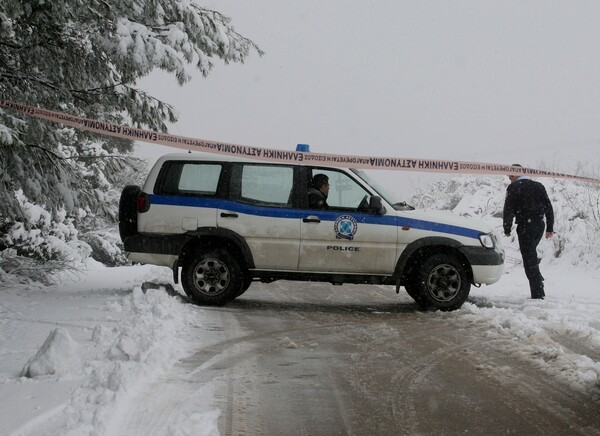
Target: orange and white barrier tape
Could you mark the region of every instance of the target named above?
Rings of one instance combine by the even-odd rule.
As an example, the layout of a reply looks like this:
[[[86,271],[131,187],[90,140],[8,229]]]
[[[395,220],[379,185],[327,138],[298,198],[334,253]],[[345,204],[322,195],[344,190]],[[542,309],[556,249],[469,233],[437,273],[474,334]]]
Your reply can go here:
[[[571,175],[523,167],[491,163],[395,157],[385,157],[327,154],[323,153],[290,151],[239,145],[175,135],[94,120],[8,101],[0,99],[0,106],[26,114],[30,116],[105,135],[158,144],[182,149],[242,157],[267,161],[295,163],[311,163],[331,167],[348,167],[366,169],[377,169],[424,172],[460,174],[520,175],[569,179],[600,184],[599,179]]]

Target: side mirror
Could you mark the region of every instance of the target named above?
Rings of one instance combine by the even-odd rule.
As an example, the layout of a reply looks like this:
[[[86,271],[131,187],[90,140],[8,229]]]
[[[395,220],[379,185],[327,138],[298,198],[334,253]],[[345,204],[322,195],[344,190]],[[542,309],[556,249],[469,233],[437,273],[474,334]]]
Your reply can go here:
[[[379,215],[383,215],[386,213],[386,209],[382,202],[382,201],[381,197],[377,196],[372,196],[371,198],[370,196],[369,207],[370,211]]]

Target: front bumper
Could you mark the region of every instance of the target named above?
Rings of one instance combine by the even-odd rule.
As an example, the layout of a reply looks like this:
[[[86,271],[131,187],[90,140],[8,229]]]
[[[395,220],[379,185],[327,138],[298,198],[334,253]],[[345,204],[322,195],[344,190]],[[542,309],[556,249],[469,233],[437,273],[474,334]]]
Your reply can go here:
[[[467,258],[472,267],[473,277],[473,283],[480,284],[492,284],[498,281],[501,277],[504,271],[504,261],[505,257],[504,250],[500,247],[496,247],[492,249],[481,247],[462,246],[460,250]]]

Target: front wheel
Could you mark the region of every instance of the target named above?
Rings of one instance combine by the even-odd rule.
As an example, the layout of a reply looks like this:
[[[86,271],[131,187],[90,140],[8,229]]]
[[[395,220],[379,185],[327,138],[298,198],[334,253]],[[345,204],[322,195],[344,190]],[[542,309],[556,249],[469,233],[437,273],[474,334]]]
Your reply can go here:
[[[421,291],[415,279],[415,282],[407,283],[406,282],[404,286],[407,293],[416,303],[422,306],[423,304],[421,296]]]
[[[444,254],[437,254],[426,259],[417,273],[416,292],[418,288],[418,298],[414,298],[422,307],[442,310],[447,311],[455,310],[461,307],[468,297],[470,290],[470,285],[465,266],[455,256]]]
[[[191,297],[197,303],[203,305],[223,305],[235,299],[239,293],[242,286],[242,272],[238,262],[226,250],[214,250],[193,255],[183,266],[181,279],[183,287],[187,295]]]

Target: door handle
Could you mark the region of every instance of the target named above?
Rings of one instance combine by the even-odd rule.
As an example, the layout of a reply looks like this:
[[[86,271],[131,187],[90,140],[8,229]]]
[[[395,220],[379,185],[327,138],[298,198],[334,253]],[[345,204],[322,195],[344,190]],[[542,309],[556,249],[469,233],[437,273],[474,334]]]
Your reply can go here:
[[[221,212],[220,216],[224,218],[237,218],[238,216],[238,214],[234,212]]]
[[[303,222],[308,223],[320,223],[321,221],[319,217],[312,215],[309,216],[304,218],[303,217]]]

